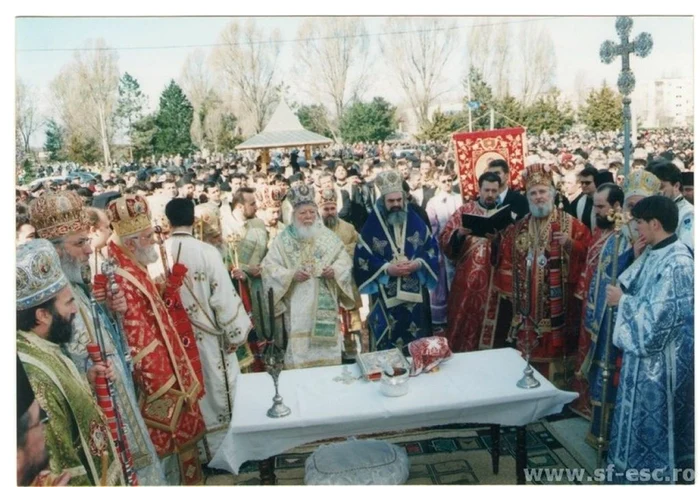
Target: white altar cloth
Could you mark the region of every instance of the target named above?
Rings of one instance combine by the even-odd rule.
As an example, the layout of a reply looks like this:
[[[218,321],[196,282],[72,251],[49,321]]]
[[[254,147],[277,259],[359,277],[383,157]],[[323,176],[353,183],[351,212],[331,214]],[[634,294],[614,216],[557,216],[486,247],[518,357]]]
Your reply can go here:
[[[250,460],[263,460],[283,453],[295,447],[320,440],[457,423],[476,423],[521,426],[560,412],[564,406],[578,397],[577,393],[559,390],[536,371],[535,375],[542,386],[527,390],[516,387],[526,365],[516,350],[509,348],[456,354],[447,362],[441,364],[438,372],[425,374],[409,379],[409,393],[401,397],[385,397],[379,390],[379,383],[361,379],[349,384],[332,380],[342,374],[343,366],[323,367],[282,371],[280,378],[280,394],[292,412],[285,418],[271,419],[265,414],[272,404],[274,389],[272,378],[266,373],[243,374],[238,377],[232,421],[226,438],[208,466],[236,473],[243,463]],[[358,365],[347,366],[356,378],[360,375]]]

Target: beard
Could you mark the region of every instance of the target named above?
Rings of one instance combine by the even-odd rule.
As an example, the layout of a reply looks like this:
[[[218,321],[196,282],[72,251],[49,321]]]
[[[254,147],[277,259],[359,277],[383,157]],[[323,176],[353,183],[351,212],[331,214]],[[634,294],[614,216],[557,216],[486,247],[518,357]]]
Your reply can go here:
[[[40,456],[37,458],[30,456],[26,456],[27,462],[24,467],[21,480],[20,485],[30,485],[39,474],[41,472],[49,468],[49,457],[47,448],[44,447]]]
[[[84,282],[82,275],[82,271],[83,263],[69,254],[64,249],[60,249],[59,256],[62,269],[68,280],[74,284],[83,284]]]
[[[603,230],[606,230],[614,227],[614,222],[609,221],[607,217],[605,216],[596,215],[596,223],[597,227]]]
[[[545,218],[549,216],[552,212],[554,207],[552,200],[541,205],[536,204],[529,201],[529,206],[530,212],[534,218]]]
[[[51,342],[57,344],[69,343],[73,334],[73,322],[76,315],[72,314],[66,319],[54,310],[51,310],[52,322],[47,339]]]
[[[332,229],[336,227],[338,223],[338,217],[335,215],[330,215],[323,218],[323,222],[326,227],[330,229]]]
[[[399,225],[403,224],[406,220],[407,214],[406,210],[400,208],[398,209],[393,209],[388,212],[386,219],[388,224],[393,225]]]
[[[138,247],[134,253],[137,260],[143,265],[147,265],[152,264],[158,261],[158,254],[153,244],[146,246],[142,246]]]
[[[303,240],[310,240],[315,238],[318,233],[318,228],[315,224],[315,222],[309,225],[302,224],[297,221],[296,220],[293,224],[298,239]]]
[[[495,201],[488,203],[485,200],[481,199],[480,198],[479,202],[482,207],[489,210],[494,208],[496,207],[496,203]]]

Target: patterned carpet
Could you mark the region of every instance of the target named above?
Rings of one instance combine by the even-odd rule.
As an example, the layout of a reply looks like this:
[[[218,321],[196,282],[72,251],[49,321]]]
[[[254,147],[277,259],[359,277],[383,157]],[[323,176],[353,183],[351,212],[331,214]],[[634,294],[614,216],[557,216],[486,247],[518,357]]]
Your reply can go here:
[[[501,429],[501,447],[500,470],[498,475],[493,474],[491,464],[491,441],[490,428],[482,426],[450,425],[406,432],[398,432],[371,436],[372,438],[381,439],[403,446],[407,451],[411,465],[408,484],[421,485],[448,484],[515,484],[515,428],[505,428]],[[557,440],[546,421],[529,425],[527,434],[528,462],[530,468],[579,468],[583,467],[571,452]],[[303,485],[305,460],[319,445],[311,444],[290,451],[276,458],[276,473],[279,485]],[[242,466],[240,474],[234,475],[221,471],[208,470],[206,485],[259,485],[258,463],[248,462]]]

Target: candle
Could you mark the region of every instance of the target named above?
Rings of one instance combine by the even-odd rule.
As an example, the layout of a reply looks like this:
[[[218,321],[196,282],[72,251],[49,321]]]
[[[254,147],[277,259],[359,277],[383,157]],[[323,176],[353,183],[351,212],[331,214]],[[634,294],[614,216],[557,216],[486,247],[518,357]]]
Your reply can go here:
[[[273,289],[269,287],[268,292],[268,302],[270,321],[270,335],[274,343],[277,337],[276,338],[275,328],[276,328],[275,324],[274,301],[273,293]]]

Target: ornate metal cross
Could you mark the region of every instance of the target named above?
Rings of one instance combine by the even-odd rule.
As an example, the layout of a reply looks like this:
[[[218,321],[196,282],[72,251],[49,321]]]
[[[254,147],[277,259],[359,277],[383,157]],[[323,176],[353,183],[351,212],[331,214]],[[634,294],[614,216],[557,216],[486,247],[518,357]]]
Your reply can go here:
[[[624,147],[624,173],[626,178],[629,174],[631,146],[630,135],[631,113],[630,107],[631,101],[629,97],[635,87],[635,78],[630,68],[630,54],[633,53],[642,58],[648,56],[653,46],[653,41],[651,35],[645,32],[639,34],[634,40],[630,42],[629,35],[633,25],[633,19],[623,16],[616,19],[616,30],[621,40],[620,44],[616,44],[612,41],[608,40],[601,45],[599,53],[602,63],[611,64],[618,55],[622,58],[622,69],[619,75],[617,83],[618,88],[623,97]]]

